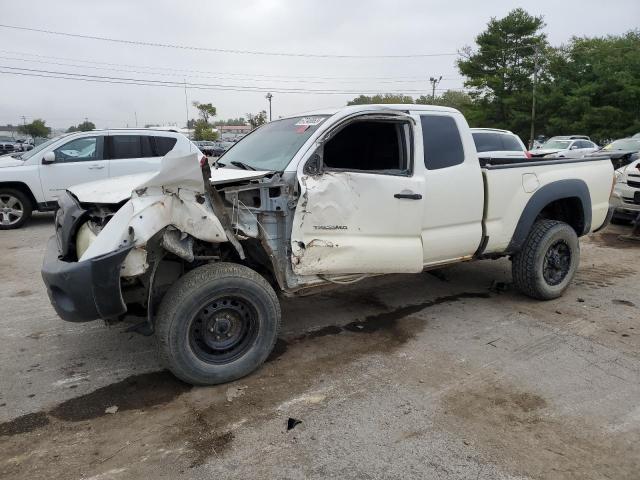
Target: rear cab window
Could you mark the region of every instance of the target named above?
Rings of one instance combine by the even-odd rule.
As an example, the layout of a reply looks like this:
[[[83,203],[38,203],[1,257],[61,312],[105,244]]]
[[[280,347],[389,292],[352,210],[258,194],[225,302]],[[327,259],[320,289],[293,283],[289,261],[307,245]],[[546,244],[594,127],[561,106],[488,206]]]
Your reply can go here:
[[[507,133],[493,132],[481,132],[473,131],[472,134],[477,152],[479,153],[495,151],[516,151],[520,152],[524,151],[524,147],[515,136]]]
[[[450,116],[440,115],[422,115],[421,120],[425,165],[428,170],[434,170],[451,167],[463,163],[465,158],[463,146],[459,130],[454,118]]]

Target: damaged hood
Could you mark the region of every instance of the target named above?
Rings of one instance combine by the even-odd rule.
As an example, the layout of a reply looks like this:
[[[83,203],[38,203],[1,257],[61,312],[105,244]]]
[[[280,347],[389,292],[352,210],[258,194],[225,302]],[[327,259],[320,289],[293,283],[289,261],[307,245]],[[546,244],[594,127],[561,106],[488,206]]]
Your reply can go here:
[[[118,177],[76,185],[67,189],[82,203],[111,204],[120,203],[129,199],[133,191],[150,187],[175,188],[182,188],[197,192],[204,193],[204,186],[200,164],[200,154],[194,153],[185,154],[171,151],[162,159],[160,169],[155,172],[149,172]],[[267,171],[254,171],[224,168],[213,169],[210,181],[214,185],[261,178],[273,172]]]

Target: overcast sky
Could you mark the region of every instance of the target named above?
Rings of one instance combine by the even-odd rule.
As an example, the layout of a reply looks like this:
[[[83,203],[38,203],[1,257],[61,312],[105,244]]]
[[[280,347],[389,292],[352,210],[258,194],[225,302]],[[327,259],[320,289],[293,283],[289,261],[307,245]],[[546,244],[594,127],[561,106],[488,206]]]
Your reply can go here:
[[[205,48],[305,54],[356,55],[391,55],[453,53],[472,42],[492,16],[502,17],[518,4],[504,0],[479,1],[389,0],[315,0],[171,1],[161,0],[57,1],[3,0],[1,24],[86,35]],[[190,118],[196,116],[191,101],[212,102],[218,109],[218,118],[235,117],[267,108],[266,91],[273,90],[273,118],[313,109],[343,105],[355,94],[279,93],[282,89],[400,92],[417,96],[430,91],[428,76],[444,76],[440,88],[462,88],[462,81],[455,65],[455,56],[404,58],[322,58],[233,54],[124,44],[0,28],[0,71],[9,67],[102,76],[235,87],[258,87],[261,92],[186,89]],[[185,124],[185,88],[112,84],[0,74],[0,123],[20,124],[23,119],[44,118],[49,126],[65,128],[88,117],[99,127],[133,126],[137,124]],[[618,34],[639,26],[640,4],[639,0],[525,0],[519,4],[532,14],[545,16],[549,41],[556,46],[574,36]]]

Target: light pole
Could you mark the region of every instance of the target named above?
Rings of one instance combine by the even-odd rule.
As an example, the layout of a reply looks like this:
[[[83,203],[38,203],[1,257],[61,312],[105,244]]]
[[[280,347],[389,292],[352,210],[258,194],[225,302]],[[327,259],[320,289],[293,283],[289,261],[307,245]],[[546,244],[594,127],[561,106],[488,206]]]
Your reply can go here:
[[[432,101],[435,101],[435,92],[437,85],[441,82],[442,78],[442,76],[441,76],[437,78],[431,76],[429,80],[432,86]]]
[[[272,119],[272,101],[273,95],[270,93],[268,93],[265,98],[268,100],[269,104],[269,121],[273,120]]]

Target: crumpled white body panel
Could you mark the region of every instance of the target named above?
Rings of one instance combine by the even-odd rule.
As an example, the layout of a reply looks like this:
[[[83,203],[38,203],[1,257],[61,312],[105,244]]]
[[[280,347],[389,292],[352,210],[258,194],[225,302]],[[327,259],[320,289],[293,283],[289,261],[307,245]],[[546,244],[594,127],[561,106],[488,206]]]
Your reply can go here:
[[[113,251],[126,246],[133,242],[135,248],[144,247],[150,238],[164,228],[170,225],[201,240],[217,243],[227,241],[227,237],[221,224],[206,201],[200,204],[196,198],[197,193],[189,190],[180,189],[175,193],[156,187],[150,187],[141,195],[134,194],[130,200],[118,210],[79,260],[84,261]],[[131,265],[127,265],[128,256],[124,266],[124,270],[135,271],[140,271]]]

